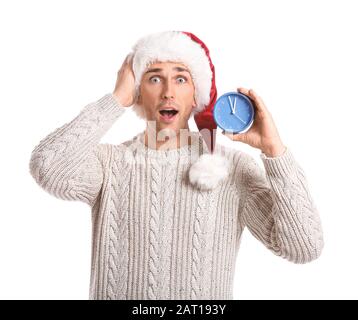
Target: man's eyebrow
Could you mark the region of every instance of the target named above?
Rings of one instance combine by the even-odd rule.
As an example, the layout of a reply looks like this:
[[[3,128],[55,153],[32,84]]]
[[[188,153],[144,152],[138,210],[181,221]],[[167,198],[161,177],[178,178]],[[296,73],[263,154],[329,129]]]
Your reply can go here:
[[[180,72],[186,72],[190,73],[189,70],[186,69],[181,67],[174,67],[173,70]],[[164,70],[160,68],[153,68],[148,70],[145,73],[145,74],[153,72],[160,72]]]

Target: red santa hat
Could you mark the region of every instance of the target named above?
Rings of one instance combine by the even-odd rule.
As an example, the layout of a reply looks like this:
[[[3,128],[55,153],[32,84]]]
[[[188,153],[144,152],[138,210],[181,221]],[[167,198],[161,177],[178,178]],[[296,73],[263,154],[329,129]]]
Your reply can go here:
[[[217,126],[214,120],[213,114],[213,110],[217,97],[217,91],[215,81],[215,69],[212,63],[207,46],[196,36],[190,32],[178,31],[166,31],[148,35],[140,39],[133,47],[133,64],[132,66],[135,77],[136,94],[139,95],[139,88],[142,76],[150,64],[160,61],[170,61],[181,62],[189,68],[195,88],[195,98],[197,106],[193,110],[194,119],[201,135],[206,144],[208,152],[201,155],[191,167],[189,173],[189,178],[191,183],[204,190],[208,190],[213,188],[219,184],[228,174],[228,161],[220,155],[214,153],[215,147]],[[139,117],[144,118],[144,113],[142,108],[136,104],[132,107]]]

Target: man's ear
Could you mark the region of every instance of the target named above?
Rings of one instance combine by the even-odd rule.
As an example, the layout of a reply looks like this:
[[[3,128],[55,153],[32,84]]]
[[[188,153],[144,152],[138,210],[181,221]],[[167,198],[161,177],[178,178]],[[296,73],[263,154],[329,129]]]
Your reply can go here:
[[[140,85],[136,93],[136,102],[137,104],[141,104],[142,100],[142,97],[140,93],[141,89]]]

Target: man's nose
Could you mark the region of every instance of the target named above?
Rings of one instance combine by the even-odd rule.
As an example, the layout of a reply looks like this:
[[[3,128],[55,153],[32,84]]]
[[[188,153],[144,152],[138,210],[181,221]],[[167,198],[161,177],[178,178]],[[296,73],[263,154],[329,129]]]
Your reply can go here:
[[[174,89],[172,84],[167,81],[167,82],[164,87],[163,90],[163,98],[166,99],[173,99],[174,97]]]

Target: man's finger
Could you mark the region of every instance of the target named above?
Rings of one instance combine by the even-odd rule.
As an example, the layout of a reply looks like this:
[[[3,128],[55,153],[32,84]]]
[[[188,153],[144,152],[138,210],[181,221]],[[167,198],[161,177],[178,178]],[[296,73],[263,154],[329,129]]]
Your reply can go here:
[[[239,86],[238,91],[246,95],[249,95],[249,90],[245,88],[241,87],[240,88]]]
[[[125,62],[126,61],[127,64],[131,63],[132,57],[133,59],[133,55],[134,54],[130,53],[126,56]]]
[[[234,139],[234,135],[233,132],[227,131],[222,131],[222,134],[226,136],[232,140]]]
[[[257,104],[263,103],[261,99],[261,101],[257,99],[259,98],[255,92],[254,91],[253,93],[251,88],[250,90],[239,86],[238,91],[241,93],[247,96],[253,103],[256,108],[255,109],[259,112],[263,111],[262,107],[259,105]]]
[[[235,135],[233,132],[223,131],[222,134],[230,138],[231,140],[236,141],[244,142],[245,139],[244,134],[236,133]]]
[[[265,105],[263,101],[259,95],[252,89],[251,88],[248,92],[249,95],[251,99],[255,102],[257,109],[258,112],[261,112],[268,113],[268,110]]]

